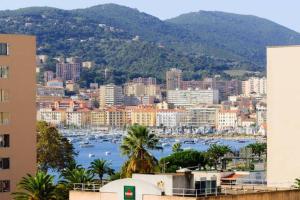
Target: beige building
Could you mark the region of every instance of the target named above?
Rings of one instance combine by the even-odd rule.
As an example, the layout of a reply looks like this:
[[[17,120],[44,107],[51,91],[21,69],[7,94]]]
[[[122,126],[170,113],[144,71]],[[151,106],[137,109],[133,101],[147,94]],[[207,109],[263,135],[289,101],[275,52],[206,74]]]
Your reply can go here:
[[[246,96],[251,96],[252,94],[261,95],[266,95],[267,91],[267,81],[266,77],[258,78],[260,77],[252,77],[247,80],[242,82],[242,93]]]
[[[220,110],[217,115],[217,129],[220,130],[229,130],[237,128],[238,124],[238,111],[236,110]]]
[[[100,98],[99,96],[100,102],[100,107],[102,107],[114,105],[122,105],[124,101],[123,90],[122,92],[122,87],[112,84],[107,84],[109,85],[104,85],[100,86],[99,93],[100,91]]]
[[[65,110],[57,110],[50,108],[42,108],[37,111],[37,120],[40,121],[44,121],[51,124],[51,125],[60,126],[64,125],[66,120],[66,114]]]
[[[111,107],[106,110],[106,124],[111,127],[124,127],[126,125],[127,119],[126,112],[124,108],[112,107]]]
[[[155,109],[151,107],[138,107],[140,108],[133,109],[131,113],[131,124],[137,124],[149,127],[155,127],[156,125],[156,109]]]
[[[267,176],[268,186],[284,186],[288,187],[295,184],[295,178],[300,178],[300,158],[297,154],[300,149],[300,138],[299,117],[300,109],[299,105],[300,99],[299,75],[300,69],[300,46],[285,46],[281,47],[269,47],[267,50],[267,67],[268,89],[267,105],[268,107],[267,117],[268,131],[268,151]]]
[[[5,200],[12,199],[11,192],[15,192],[17,183],[28,173],[33,175],[36,171],[36,120],[35,97],[36,93],[35,88],[36,48],[35,37],[22,35],[8,35],[0,34],[0,89],[8,92],[8,97],[0,102],[0,161],[2,161],[0,167],[0,199]]]
[[[106,126],[107,124],[106,125],[107,119],[107,114],[105,110],[98,109],[100,110],[93,110],[91,113],[91,126],[93,127],[97,127]]]
[[[195,106],[197,107],[192,107],[187,109],[187,113],[186,122],[185,121],[186,126],[199,127],[206,127],[204,126],[216,127],[217,123],[217,116],[219,108],[218,107],[206,106]]]
[[[169,90],[181,89],[182,75],[182,70],[174,68],[171,68],[170,70],[166,72],[166,89]]]

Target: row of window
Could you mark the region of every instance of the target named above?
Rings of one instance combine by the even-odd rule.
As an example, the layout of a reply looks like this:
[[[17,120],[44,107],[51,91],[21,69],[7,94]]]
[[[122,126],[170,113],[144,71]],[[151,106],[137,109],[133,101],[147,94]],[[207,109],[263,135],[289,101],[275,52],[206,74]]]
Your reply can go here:
[[[8,78],[9,74],[9,67],[7,66],[0,66],[0,79],[4,79]]]
[[[8,55],[8,44],[6,43],[0,43],[0,55]]]
[[[0,125],[8,125],[10,120],[10,114],[7,112],[0,112]]]
[[[10,192],[10,181],[8,180],[0,180],[0,193],[3,192]]]

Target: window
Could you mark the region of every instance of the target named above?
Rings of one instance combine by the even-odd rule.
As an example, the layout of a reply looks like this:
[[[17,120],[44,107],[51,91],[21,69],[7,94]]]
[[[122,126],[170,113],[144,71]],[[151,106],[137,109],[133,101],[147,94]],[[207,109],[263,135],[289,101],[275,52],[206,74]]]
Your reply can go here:
[[[8,55],[8,47],[7,43],[0,43],[0,55]]]
[[[3,148],[9,147],[9,135],[7,134],[3,134],[1,135],[0,136],[0,148],[2,148],[5,147]]]
[[[0,170],[3,169],[9,169],[9,163],[10,165],[9,158],[0,158]]]
[[[9,123],[9,117],[10,117],[8,112],[0,112],[0,125],[8,125]]]
[[[7,102],[8,100],[8,91],[3,89],[0,89],[0,102]]]
[[[8,180],[0,180],[0,192],[10,192],[10,181]]]
[[[3,79],[8,78],[8,73],[9,69],[8,66],[0,66],[0,79]]]

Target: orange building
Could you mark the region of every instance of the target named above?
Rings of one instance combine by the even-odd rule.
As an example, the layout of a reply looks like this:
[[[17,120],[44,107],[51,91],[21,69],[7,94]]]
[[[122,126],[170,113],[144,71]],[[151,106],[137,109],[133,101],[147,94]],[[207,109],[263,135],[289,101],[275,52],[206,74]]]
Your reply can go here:
[[[0,89],[7,92],[5,101],[0,101],[0,200],[12,199],[11,192],[15,192],[17,183],[28,173],[33,175],[36,171],[36,118],[35,97],[36,93],[35,88],[36,74],[35,70],[36,66],[36,62],[35,58],[36,50],[35,37],[22,35],[10,35],[0,34]]]

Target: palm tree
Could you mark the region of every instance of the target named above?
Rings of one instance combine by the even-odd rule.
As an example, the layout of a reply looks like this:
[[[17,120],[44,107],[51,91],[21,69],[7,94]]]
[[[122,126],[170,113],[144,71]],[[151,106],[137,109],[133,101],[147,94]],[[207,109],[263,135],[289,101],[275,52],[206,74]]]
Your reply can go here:
[[[101,185],[102,183],[102,182],[104,174],[112,175],[114,174],[114,170],[110,167],[112,165],[107,160],[103,159],[95,159],[92,163],[91,161],[91,166],[89,168],[93,174],[97,174],[100,180]]]
[[[128,130],[128,136],[124,137],[123,142],[120,148],[121,148],[122,154],[128,156],[129,159],[126,161],[122,168],[122,177],[130,177],[134,173],[153,173],[159,162],[146,150],[162,150],[162,147],[158,146],[159,141],[155,134],[150,133],[146,127],[138,125],[132,125]]]
[[[173,143],[172,150],[173,154],[174,153],[182,151],[182,150],[181,146],[182,148],[181,143],[175,143],[174,145]]]
[[[43,172],[37,172],[35,176],[33,176],[29,174],[27,174],[27,176],[22,178],[22,179],[18,185],[18,189],[22,191],[13,193],[14,197],[14,199],[19,200],[54,200],[58,199],[56,193],[55,194],[56,188],[56,187],[53,182],[54,177]]]
[[[258,156],[259,160],[261,159],[262,154],[265,154],[267,150],[267,144],[265,143],[252,143],[254,144],[250,144],[246,146],[251,149],[252,153],[257,156]]]
[[[63,181],[60,181],[63,183],[70,186],[73,186],[73,184],[78,183],[88,183],[92,182],[94,177],[92,172],[90,170],[86,170],[83,168],[76,168],[74,169],[65,169],[61,174],[62,179],[63,177]]]
[[[220,145],[214,144],[212,145],[211,145],[207,151],[208,161],[209,159],[212,163],[212,166],[213,164],[216,170],[217,168],[217,167],[219,163],[221,158],[225,156],[224,155],[230,152],[231,152],[231,150],[229,146],[225,145]]]

